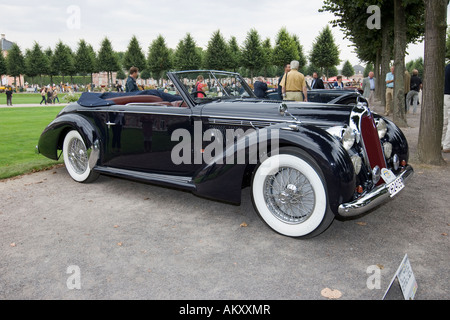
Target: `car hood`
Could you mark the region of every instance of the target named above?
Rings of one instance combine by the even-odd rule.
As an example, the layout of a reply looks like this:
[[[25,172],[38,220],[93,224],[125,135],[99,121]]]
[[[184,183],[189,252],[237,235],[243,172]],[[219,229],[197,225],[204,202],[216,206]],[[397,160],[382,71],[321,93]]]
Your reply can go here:
[[[243,120],[271,122],[286,122],[295,120],[294,117],[304,124],[310,124],[325,128],[345,125],[349,123],[350,115],[353,107],[344,105],[333,105],[318,103],[309,103],[287,102],[263,100],[253,100],[249,101],[243,100],[235,100],[233,101],[222,101],[209,103],[203,106],[202,113],[202,117],[209,118],[222,119]],[[285,114],[281,115],[279,109],[283,102],[288,108]]]

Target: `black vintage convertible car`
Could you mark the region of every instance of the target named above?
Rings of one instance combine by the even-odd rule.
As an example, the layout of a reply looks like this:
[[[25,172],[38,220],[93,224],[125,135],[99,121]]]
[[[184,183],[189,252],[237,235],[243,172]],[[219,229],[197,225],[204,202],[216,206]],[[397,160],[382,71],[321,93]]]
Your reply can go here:
[[[200,196],[240,205],[242,188],[250,187],[255,210],[270,228],[283,235],[302,238],[315,236],[325,231],[335,218],[343,219],[360,215],[380,205],[395,196],[405,187],[405,182],[414,174],[409,162],[408,144],[401,130],[390,121],[372,112],[362,99],[355,105],[283,102],[256,98],[248,85],[239,74],[219,71],[186,71],[167,73],[177,90],[177,96],[154,90],[142,91],[135,93],[84,93],[78,102],[66,106],[43,132],[36,151],[49,158],[57,160],[62,155],[70,176],[77,182],[92,182],[101,174],[111,175],[188,190]],[[195,81],[199,75],[203,75],[202,83]]]

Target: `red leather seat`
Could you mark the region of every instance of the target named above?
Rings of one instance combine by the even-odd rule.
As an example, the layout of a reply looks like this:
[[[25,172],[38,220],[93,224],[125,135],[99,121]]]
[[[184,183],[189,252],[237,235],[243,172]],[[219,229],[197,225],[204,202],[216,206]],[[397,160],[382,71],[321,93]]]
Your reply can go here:
[[[171,103],[172,106],[177,107],[187,107],[186,103],[182,100],[178,100],[180,101],[175,101]]]

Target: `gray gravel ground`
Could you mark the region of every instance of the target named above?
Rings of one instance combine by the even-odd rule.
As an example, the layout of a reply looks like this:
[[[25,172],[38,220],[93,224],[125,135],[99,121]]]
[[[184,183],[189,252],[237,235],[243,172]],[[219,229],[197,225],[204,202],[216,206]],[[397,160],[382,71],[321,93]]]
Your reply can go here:
[[[7,180],[0,181],[0,299],[288,299],[327,299],[320,294],[325,287],[342,292],[341,300],[381,299],[404,255],[408,253],[419,287],[416,298],[425,300],[446,299],[450,296],[449,272],[450,224],[449,202],[450,168],[418,165],[415,157],[419,124],[419,115],[408,115],[410,128],[404,130],[410,142],[415,175],[406,189],[391,202],[358,219],[344,222],[335,221],[325,233],[311,240],[296,240],[278,235],[265,226],[252,208],[249,189],[243,190],[242,206],[233,206],[196,197],[190,193],[103,176],[93,184],[84,185],[73,182],[63,167]],[[370,290],[367,286],[367,267],[377,264],[381,269],[381,288]],[[81,289],[69,289],[67,282],[72,275],[66,272],[69,266],[79,266]]]

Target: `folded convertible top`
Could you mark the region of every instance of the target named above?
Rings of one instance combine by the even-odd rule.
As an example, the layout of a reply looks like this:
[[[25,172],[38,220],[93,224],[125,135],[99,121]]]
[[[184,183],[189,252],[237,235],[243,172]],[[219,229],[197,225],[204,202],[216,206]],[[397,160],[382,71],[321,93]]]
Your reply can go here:
[[[101,93],[83,92],[77,103],[82,106],[87,107],[95,107],[104,106],[115,105],[114,101],[108,99],[123,97],[127,97],[143,95],[150,95],[160,97],[164,101],[171,102],[178,101],[182,100],[182,97],[178,95],[174,95],[158,90],[142,90],[144,91],[131,92],[127,93],[109,92]]]

